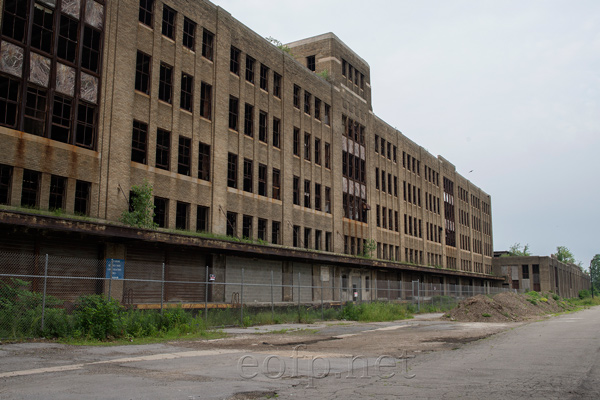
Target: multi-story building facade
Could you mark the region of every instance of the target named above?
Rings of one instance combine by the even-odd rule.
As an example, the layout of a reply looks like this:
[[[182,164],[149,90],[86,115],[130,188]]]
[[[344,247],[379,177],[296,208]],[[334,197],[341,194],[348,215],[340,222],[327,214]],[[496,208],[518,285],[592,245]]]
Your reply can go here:
[[[130,203],[130,188],[147,180],[154,188],[155,221],[160,228],[251,238],[275,245],[350,256],[371,253],[379,261],[379,272],[370,271],[373,280],[387,278],[408,265],[437,273],[442,281],[458,283],[461,278],[492,282],[492,229],[490,196],[460,175],[449,161],[431,154],[373,114],[369,65],[332,33],[288,44],[289,52],[272,45],[209,1],[155,0],[0,0],[2,23],[0,45],[0,203],[13,207],[29,207],[83,214],[99,221],[117,222]]]

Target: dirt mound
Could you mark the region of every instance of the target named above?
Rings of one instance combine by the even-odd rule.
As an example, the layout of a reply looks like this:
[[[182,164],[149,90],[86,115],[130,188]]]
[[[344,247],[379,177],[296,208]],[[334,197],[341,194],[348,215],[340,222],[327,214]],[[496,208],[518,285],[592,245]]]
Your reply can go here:
[[[484,295],[478,295],[467,299],[459,303],[456,307],[445,315],[452,320],[468,322],[499,322],[522,321],[533,319],[549,313],[561,312],[570,309],[567,304],[559,300],[558,302],[550,295],[545,296],[539,293],[531,292],[524,294],[518,294],[511,292],[504,292],[496,295],[492,297]]]

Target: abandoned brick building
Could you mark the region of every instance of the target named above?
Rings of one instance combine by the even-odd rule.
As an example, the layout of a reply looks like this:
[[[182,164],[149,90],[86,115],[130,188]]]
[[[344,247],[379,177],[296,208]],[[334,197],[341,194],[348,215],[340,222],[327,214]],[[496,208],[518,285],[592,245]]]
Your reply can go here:
[[[241,268],[259,282],[274,272],[276,281],[283,284],[304,280],[307,285],[325,279],[363,288],[363,297],[378,298],[378,282],[391,281],[394,288],[413,279],[443,285],[499,286],[501,279],[492,275],[491,197],[458,173],[449,161],[431,154],[373,114],[369,65],[331,32],[288,44],[286,52],[245,27],[225,10],[205,0],[0,0],[2,12],[0,46],[0,200],[1,250],[63,255],[85,259],[125,259],[125,277],[156,277],[155,267],[166,262],[168,276],[203,281],[207,268],[221,281],[237,281]],[[153,187],[157,230],[133,229],[117,222],[129,205],[131,187],[147,180]],[[156,292],[138,287],[138,301],[156,301]],[[220,240],[217,235],[252,238],[259,244]],[[185,300],[185,293],[177,293],[165,300]],[[64,265],[62,274],[79,273]],[[372,257],[357,257],[372,248]],[[31,209],[60,211],[44,214]],[[70,217],[75,214],[89,217],[84,220]],[[226,292],[212,297],[229,298]]]

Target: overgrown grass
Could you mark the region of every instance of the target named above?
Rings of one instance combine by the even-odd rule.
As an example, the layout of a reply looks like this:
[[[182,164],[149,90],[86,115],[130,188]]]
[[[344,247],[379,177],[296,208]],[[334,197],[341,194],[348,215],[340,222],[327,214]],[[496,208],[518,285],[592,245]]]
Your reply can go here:
[[[356,305],[353,303],[347,303],[340,312],[339,317],[341,319],[364,322],[391,321],[412,318],[412,314],[407,306],[405,305],[394,303],[374,302],[372,303],[363,303]]]

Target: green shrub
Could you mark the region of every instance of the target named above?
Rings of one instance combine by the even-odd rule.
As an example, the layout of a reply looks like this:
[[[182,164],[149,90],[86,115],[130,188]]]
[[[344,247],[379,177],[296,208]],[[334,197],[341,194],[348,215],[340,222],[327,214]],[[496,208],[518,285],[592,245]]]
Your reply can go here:
[[[559,301],[560,297],[556,294],[553,294],[552,297],[555,301]]]
[[[580,290],[578,294],[580,299],[582,299],[582,300],[586,298],[591,297],[591,292],[588,290]]]
[[[482,316],[487,318],[491,317],[491,314],[487,313],[483,313]]]
[[[76,310],[74,314],[75,322],[75,328],[84,336],[99,340],[107,339],[110,336],[115,337],[119,336],[121,327],[119,314],[124,308],[114,299],[109,300],[103,296],[97,295],[88,295],[79,297],[76,302]]]

